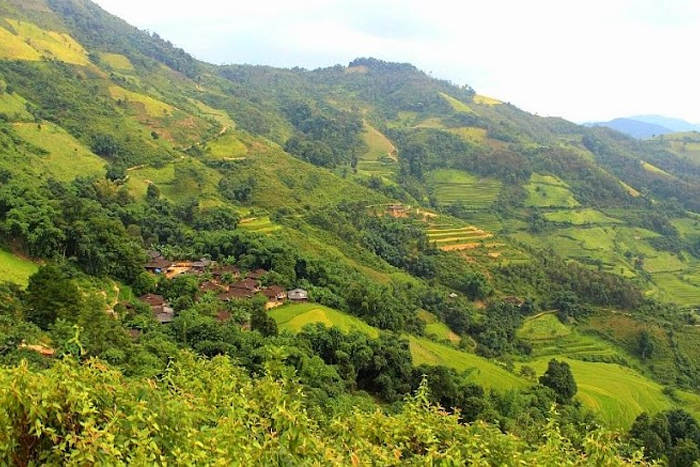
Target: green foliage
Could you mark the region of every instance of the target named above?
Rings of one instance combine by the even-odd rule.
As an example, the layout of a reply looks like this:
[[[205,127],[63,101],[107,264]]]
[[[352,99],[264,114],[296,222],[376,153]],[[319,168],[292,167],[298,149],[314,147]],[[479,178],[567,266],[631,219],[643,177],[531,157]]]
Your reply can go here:
[[[539,379],[539,383],[554,390],[557,396],[557,401],[563,404],[567,404],[571,402],[578,389],[569,365],[565,362],[560,362],[552,358],[548,364],[547,371]]]

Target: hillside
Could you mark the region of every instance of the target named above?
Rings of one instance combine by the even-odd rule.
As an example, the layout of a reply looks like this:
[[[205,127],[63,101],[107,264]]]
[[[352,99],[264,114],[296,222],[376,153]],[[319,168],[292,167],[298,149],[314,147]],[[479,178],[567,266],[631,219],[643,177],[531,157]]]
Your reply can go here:
[[[700,350],[696,339],[700,293],[700,156],[694,157],[695,134],[672,134],[650,141],[639,141],[605,128],[587,128],[556,118],[540,118],[464,86],[433,78],[413,66],[360,57],[349,64],[313,70],[202,63],[158,36],[132,27],[87,0],[10,0],[0,3],[0,276],[0,358],[6,377],[27,370],[41,380],[44,368],[62,368],[61,355],[104,361],[139,388],[145,378],[163,378],[179,348],[205,357],[233,358],[248,375],[276,375],[300,385],[307,395],[304,410],[332,418],[338,399],[371,408],[396,406],[425,383],[426,399],[470,422],[485,420],[537,447],[543,441],[533,430],[553,417],[581,451],[591,425],[627,430],[642,412],[673,419],[674,409],[700,414]],[[542,376],[561,367],[578,382],[574,398]],[[292,289],[303,289],[311,303],[277,306]],[[267,384],[246,376],[242,385]],[[13,369],[24,359],[32,369]]]
[[[657,136],[672,133],[674,130],[657,123],[653,123],[632,118],[618,118],[607,122],[598,122],[585,124],[590,127],[601,126],[606,127],[620,132],[637,139],[648,139]]]

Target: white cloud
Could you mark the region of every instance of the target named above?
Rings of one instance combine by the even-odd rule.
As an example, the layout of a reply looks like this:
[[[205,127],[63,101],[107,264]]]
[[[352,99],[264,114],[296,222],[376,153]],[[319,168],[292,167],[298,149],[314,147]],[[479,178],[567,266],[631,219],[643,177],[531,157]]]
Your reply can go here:
[[[155,0],[97,0],[103,7],[142,28],[154,30],[201,58],[218,63],[241,62],[312,68],[346,62],[356,56],[373,56],[387,60],[408,61],[437,76],[473,86],[480,92],[511,102],[527,110],[544,115],[560,115],[575,121],[606,119],[638,113],[661,113],[700,122],[700,98],[696,89],[700,76],[693,59],[693,46],[700,42],[700,2],[689,0],[529,0],[482,0],[462,2],[447,0],[298,0],[293,2],[277,0],[237,1],[199,0],[194,9],[191,2]]]

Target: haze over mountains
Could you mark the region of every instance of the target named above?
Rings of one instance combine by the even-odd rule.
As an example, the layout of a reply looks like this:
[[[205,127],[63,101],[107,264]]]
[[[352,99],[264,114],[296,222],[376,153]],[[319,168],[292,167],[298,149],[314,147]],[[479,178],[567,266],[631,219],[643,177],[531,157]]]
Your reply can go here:
[[[700,131],[700,125],[690,123],[684,120],[675,118],[671,118],[658,115],[639,115],[623,118],[619,118],[606,122],[598,122],[586,123],[585,125],[590,127],[595,126],[604,126],[623,133],[638,139],[645,139],[676,132]]]

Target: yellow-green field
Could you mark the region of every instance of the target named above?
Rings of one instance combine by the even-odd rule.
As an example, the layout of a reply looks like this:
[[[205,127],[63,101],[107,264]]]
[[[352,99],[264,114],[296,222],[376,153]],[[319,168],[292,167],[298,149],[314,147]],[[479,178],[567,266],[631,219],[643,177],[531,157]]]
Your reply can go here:
[[[324,306],[312,303],[286,305],[269,311],[269,315],[275,320],[281,330],[289,330],[295,332],[300,331],[305,325],[315,323],[322,323],[328,327],[337,327],[345,332],[348,332],[354,329],[376,339],[379,335],[379,331],[358,318],[340,312]]]
[[[409,336],[411,354],[415,365],[443,365],[460,371],[471,370],[470,379],[478,384],[491,388],[503,390],[528,387],[528,382],[508,371],[504,368],[482,357],[460,351],[450,346],[437,343],[425,338]]]
[[[130,105],[137,107],[151,117],[158,118],[164,118],[171,114],[175,111],[174,107],[148,96],[141,94],[116,86],[110,86],[109,89],[110,96],[115,100],[121,100],[126,102]]]
[[[455,98],[444,93],[440,93],[440,96],[446,100],[452,107],[456,112],[468,113],[475,114],[476,112],[464,103]]]
[[[125,56],[120,54],[110,53],[101,53],[100,57],[107,65],[116,70],[125,71],[131,71],[135,69],[129,58]]]
[[[217,171],[208,167],[196,160],[188,158],[167,165],[161,168],[150,167],[150,166],[128,171],[129,178],[127,186],[131,194],[138,198],[144,198],[149,184],[155,183],[164,197],[176,202],[183,201],[189,198],[199,197],[202,202],[206,202],[208,198],[212,197],[216,198],[216,192],[221,176]],[[185,175],[176,178],[176,164],[188,164],[201,177],[199,182]]]
[[[418,310],[418,317],[426,323],[425,330],[425,334],[430,337],[445,341],[449,341],[453,343],[459,343],[461,339],[459,335],[451,331],[449,327],[437,319],[437,317],[431,313],[424,310]]]
[[[503,104],[503,102],[491,97],[480,95],[475,95],[474,97],[474,101],[476,104],[483,105],[491,106]]]
[[[41,60],[41,55],[33,48],[29,45],[20,37],[13,34],[9,31],[3,28],[0,28],[0,43],[3,45],[0,48],[0,58],[5,59],[18,60],[37,61]]]
[[[200,101],[191,99],[190,101],[195,105],[204,116],[213,118],[217,121],[223,126],[229,130],[235,129],[236,125],[229,115],[224,111],[219,109],[215,109],[208,106]]]
[[[36,123],[16,123],[12,126],[20,137],[33,145],[48,151],[48,155],[35,157],[37,166],[45,172],[60,181],[71,181],[80,176],[102,175],[105,171],[106,162],[86,148],[61,128],[49,122],[43,122],[40,129]]]
[[[438,170],[429,173],[427,177],[429,185],[432,189],[436,198],[441,205],[447,205],[455,203],[459,203],[463,205],[468,209],[473,209],[478,210],[485,209],[492,205],[498,197],[502,184],[500,181],[494,179],[480,178],[458,170]]]
[[[248,150],[245,144],[229,131],[227,133],[211,141],[206,144],[205,154],[209,157],[220,160],[233,160],[242,158],[247,156]]]
[[[1,38],[7,40],[10,50],[9,54],[18,53],[13,57],[6,57],[24,60],[41,60],[42,56],[48,57],[69,63],[86,66],[89,62],[87,53],[82,46],[67,34],[44,30],[31,23],[10,19],[5,19],[12,27],[16,33],[15,37],[26,44],[29,48],[35,50],[35,55],[24,47],[18,46],[17,39],[10,38],[4,33]],[[3,41],[3,50],[5,45]]]
[[[18,257],[6,251],[0,250],[0,282],[12,282],[24,286],[27,284],[29,277],[35,273],[38,269],[38,265],[30,261]]]
[[[476,142],[480,143],[486,140],[488,136],[488,132],[486,129],[474,127],[461,127],[455,128],[449,130],[450,132],[459,136],[463,139],[470,142]]]
[[[267,234],[280,230],[280,226],[273,224],[269,217],[270,216],[264,216],[260,217],[247,217],[242,219],[238,226],[239,229],[260,233]]]
[[[554,313],[549,313],[534,318],[526,319],[524,323],[517,333],[517,336],[522,339],[533,340],[542,340],[551,339],[568,336],[572,332],[569,328],[563,325]]]
[[[525,205],[529,207],[557,207],[570,208],[580,206],[566,184],[554,176],[533,174],[529,182],[525,187],[528,193]]]
[[[550,212],[544,214],[545,219],[551,222],[575,225],[598,224],[614,224],[621,223],[621,221],[607,216],[601,212],[590,208],[584,209],[575,209],[561,210]]]
[[[667,177],[670,178],[675,178],[674,176],[663,170],[647,162],[643,161],[641,163],[643,168],[647,171],[658,175],[662,175]]]
[[[0,113],[4,113],[9,117],[11,121],[33,121],[34,117],[26,110],[26,105],[27,101],[22,97],[15,93],[10,94],[3,92],[0,96]]]

